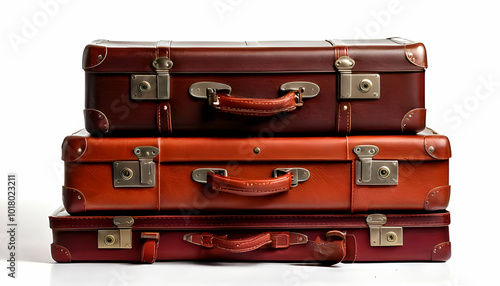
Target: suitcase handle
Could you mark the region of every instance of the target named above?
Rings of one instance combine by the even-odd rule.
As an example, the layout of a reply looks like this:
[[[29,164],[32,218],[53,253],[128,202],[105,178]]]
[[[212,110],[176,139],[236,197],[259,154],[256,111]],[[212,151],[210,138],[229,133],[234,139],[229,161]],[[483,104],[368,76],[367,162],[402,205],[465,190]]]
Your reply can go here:
[[[207,88],[207,96],[209,105],[221,111],[239,115],[254,116],[271,116],[283,112],[287,112],[295,110],[299,106],[303,106],[302,95],[305,88],[300,88],[296,91],[290,91],[286,94],[276,99],[248,98],[231,96],[225,91],[211,88]]]
[[[342,261],[346,254],[346,246],[345,233],[335,230],[327,232],[325,236],[318,236],[314,241],[309,239],[307,235],[299,233],[286,231],[274,232],[264,232],[254,236],[244,238],[228,239],[228,235],[217,235],[205,232],[201,233],[191,233],[184,235],[183,240],[190,243],[209,249],[216,248],[233,253],[243,253],[265,248],[280,249],[285,249],[290,246],[299,245],[307,245],[307,248],[313,250],[313,259],[318,262],[331,265]]]
[[[291,171],[285,172],[274,178],[269,179],[251,180],[226,176],[217,174],[210,170],[207,174],[207,184],[215,191],[230,193],[245,196],[261,196],[272,195],[277,193],[286,192],[290,190],[292,186],[292,179],[293,175]]]

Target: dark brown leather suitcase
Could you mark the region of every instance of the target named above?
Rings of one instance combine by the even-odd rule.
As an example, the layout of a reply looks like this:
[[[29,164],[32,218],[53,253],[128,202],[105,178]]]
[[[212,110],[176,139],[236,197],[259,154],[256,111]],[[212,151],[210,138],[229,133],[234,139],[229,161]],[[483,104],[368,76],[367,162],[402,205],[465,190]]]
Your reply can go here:
[[[387,135],[327,137],[226,138],[188,138],[166,137],[124,138],[99,138],[82,135],[67,136],[63,144],[62,157],[65,162],[65,183],[63,189],[63,201],[67,211],[73,214],[88,211],[146,210],[187,214],[246,211],[259,212],[306,212],[319,211],[364,212],[395,210],[429,211],[444,210],[448,205],[450,194],[448,161],[451,155],[450,145],[447,137],[429,132],[416,135]]]
[[[426,50],[423,44],[397,38],[375,40],[341,40],[290,42],[122,42],[102,40],[94,41],[85,48],[83,62],[86,78],[85,126],[88,131],[97,136],[117,135],[124,136],[247,136],[251,134],[268,137],[279,134],[295,136],[346,134],[373,132],[382,133],[415,133],[425,128],[424,73],[427,66]]]
[[[414,214],[299,215],[230,215],[186,216],[159,215],[153,216],[70,216],[61,209],[50,217],[50,226],[53,232],[52,256],[55,261],[62,262],[97,261],[127,261],[149,263],[157,261],[192,260],[201,261],[266,261],[313,262],[325,264],[333,264],[341,261],[349,262],[400,261],[446,261],[451,257],[448,226],[450,222],[449,212]]]

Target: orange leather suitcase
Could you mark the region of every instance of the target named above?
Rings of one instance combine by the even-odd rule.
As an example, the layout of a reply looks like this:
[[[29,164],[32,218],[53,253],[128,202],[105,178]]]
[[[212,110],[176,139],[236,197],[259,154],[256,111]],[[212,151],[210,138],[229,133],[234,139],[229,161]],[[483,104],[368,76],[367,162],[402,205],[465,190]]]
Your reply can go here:
[[[448,228],[450,217],[448,212],[409,214],[355,214],[339,215],[324,214],[310,215],[197,215],[189,216],[169,215],[129,216],[125,213],[120,215],[92,216],[70,216],[61,209],[49,218],[53,233],[52,258],[59,262],[100,261],[126,261],[148,263],[159,261],[192,260],[201,261],[249,261],[314,262],[324,264],[332,264],[341,262],[412,261],[447,261],[451,255],[451,247]]]
[[[74,214],[89,211],[145,210],[167,213],[196,214],[222,212],[329,212],[333,211],[346,213],[396,210],[427,211],[444,210],[448,205],[450,193],[448,161],[451,155],[450,145],[447,137],[429,132],[417,135],[357,136],[301,138],[187,138],[161,137],[131,138],[99,138],[76,134],[64,139],[62,157],[65,162],[65,182],[63,188],[63,202],[68,212]]]

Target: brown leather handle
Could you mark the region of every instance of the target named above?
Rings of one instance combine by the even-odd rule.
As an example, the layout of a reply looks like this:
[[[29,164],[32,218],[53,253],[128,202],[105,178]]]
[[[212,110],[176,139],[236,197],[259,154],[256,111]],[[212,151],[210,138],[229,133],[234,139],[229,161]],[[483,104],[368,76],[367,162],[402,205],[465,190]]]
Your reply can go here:
[[[213,89],[207,89],[207,96],[209,100],[209,104],[217,109],[224,112],[228,112],[234,114],[252,116],[271,116],[283,112],[288,112],[294,110],[298,106],[302,106],[302,90],[296,92],[292,91],[281,97],[274,99],[252,98],[237,97],[231,96],[226,93]]]
[[[228,239],[227,235],[219,236],[209,233],[197,233],[189,234],[184,237],[184,240],[206,248],[217,248],[234,253],[240,253],[249,252],[263,247],[274,248],[287,248],[291,245],[296,244],[302,244],[307,243],[307,236],[299,233],[291,233],[286,231],[284,232],[265,232],[251,237],[234,239]]]
[[[289,191],[292,185],[292,172],[287,172],[280,176],[269,179],[251,180],[220,175],[213,172],[207,172],[207,183],[212,189],[216,191],[230,193],[245,196],[264,196]]]

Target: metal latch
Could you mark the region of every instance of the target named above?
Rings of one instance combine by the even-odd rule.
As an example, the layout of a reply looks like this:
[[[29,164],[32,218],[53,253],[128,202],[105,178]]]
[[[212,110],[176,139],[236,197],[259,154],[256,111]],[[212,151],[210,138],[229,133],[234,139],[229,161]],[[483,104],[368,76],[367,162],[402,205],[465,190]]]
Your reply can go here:
[[[117,161],[113,162],[113,184],[115,188],[128,187],[155,187],[156,179],[155,171],[156,167],[153,160],[159,153],[159,149],[151,146],[142,146],[134,148],[133,152],[137,157],[139,161]]]
[[[352,74],[352,69],[356,62],[351,58],[347,56],[342,56],[334,63],[340,74],[340,86],[339,99],[376,99],[380,98],[380,76],[377,74]]]
[[[132,227],[134,223],[134,218],[130,217],[123,216],[113,217],[113,223],[117,229],[105,230],[98,230],[98,249],[132,249]]]
[[[383,225],[387,222],[387,217],[382,214],[372,214],[367,216],[366,221],[368,225],[370,233],[370,246],[403,246],[403,227],[387,227]]]
[[[298,185],[298,183],[306,181],[310,177],[310,173],[307,169],[301,168],[277,168],[273,170],[273,178],[277,177],[281,174],[289,172],[293,173],[292,174],[292,181],[291,186],[294,187]],[[200,168],[193,171],[191,176],[194,181],[200,183],[207,183],[207,172],[213,172],[220,175],[224,176],[228,176],[228,173],[226,169],[216,168]]]
[[[359,159],[356,162],[356,185],[398,185],[398,160],[375,160],[371,159],[379,152],[379,147],[372,145],[361,145],[354,147],[353,151]]]
[[[166,100],[170,99],[170,80],[169,69],[173,67],[173,62],[167,57],[161,57],[156,59],[152,62],[152,66],[156,69],[156,75],[148,75],[132,74],[131,77],[130,93],[133,100]]]

